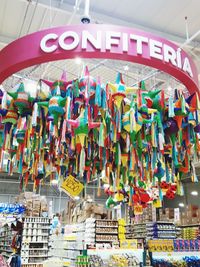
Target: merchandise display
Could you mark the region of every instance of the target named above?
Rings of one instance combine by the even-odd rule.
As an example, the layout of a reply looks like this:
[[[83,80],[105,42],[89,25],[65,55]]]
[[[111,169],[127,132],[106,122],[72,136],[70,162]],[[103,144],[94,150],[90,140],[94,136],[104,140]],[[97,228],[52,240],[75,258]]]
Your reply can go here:
[[[137,89],[125,85],[120,72],[117,76],[116,83],[107,82],[106,86],[92,78],[86,66],[84,75],[72,81],[61,95],[60,85],[52,87],[48,99],[44,101],[38,99],[33,103],[21,82],[15,93],[7,93],[12,99],[7,98],[7,113],[2,119],[2,124],[4,128],[4,141],[1,145],[1,154],[9,153],[10,157],[12,152],[13,164],[18,166],[18,170],[22,175],[23,185],[28,184],[29,175],[35,182],[35,186],[39,185],[41,179],[47,175],[47,167],[54,166],[54,172],[58,178],[58,182],[62,181],[64,177],[71,180],[70,184],[75,183],[83,185],[74,179],[82,176],[84,184],[90,182],[104,171],[106,178],[106,182],[110,185],[104,190],[108,196],[106,204],[108,208],[123,202],[127,202],[134,207],[135,213],[147,207],[148,202],[156,201],[162,201],[164,195],[167,199],[174,199],[176,193],[182,195],[182,189],[181,176],[185,173],[191,172],[193,181],[197,181],[195,170],[189,162],[199,155],[198,117],[199,101],[198,94],[194,94],[186,99],[181,90],[175,90],[170,97],[166,99],[164,90],[147,91],[143,81]],[[9,115],[11,109],[20,120],[10,121]],[[39,202],[34,201],[33,212],[38,211]],[[72,191],[64,181],[64,187],[72,196]],[[127,91],[132,94],[132,100],[126,98]],[[26,96],[26,103],[21,101],[21,95]],[[29,116],[25,115],[28,108]],[[10,173],[13,168],[9,165]],[[190,142],[194,146],[187,146]]]
[[[3,267],[8,267],[8,266],[4,259],[2,255],[0,255],[0,266]]]
[[[49,249],[50,227],[51,223],[49,218],[37,217],[26,217],[24,223],[22,238],[22,242],[21,253],[22,264],[42,262],[48,258]]]
[[[200,239],[200,225],[189,225],[185,226],[181,226],[181,238],[184,239]]]
[[[153,265],[154,267],[167,266],[173,267],[175,266],[179,267],[180,266],[188,267],[193,266],[199,266],[200,262],[200,258],[194,256],[192,257],[183,257],[182,259],[178,260],[172,260],[174,259],[169,260],[163,259],[159,259],[153,260],[152,266]]]
[[[22,205],[26,208],[25,212],[25,216],[30,217],[40,217],[47,215],[48,211],[48,207],[46,198],[43,196],[41,196],[32,192],[24,192],[26,193],[22,193],[16,198],[16,202],[21,204]]]
[[[143,1],[130,1],[112,4],[108,1],[94,1],[91,5],[93,14],[90,16],[90,0],[35,0],[21,1],[1,0],[0,5],[0,64],[0,245],[0,267],[200,267],[200,206],[199,202],[200,188],[199,176],[200,166],[200,76],[199,47],[198,12],[200,4],[193,1],[173,1],[173,13],[169,1],[162,1],[154,6],[155,0]],[[114,24],[118,18],[121,26],[103,24],[108,20]],[[139,25],[138,29],[128,28],[130,24]],[[14,28],[13,21],[21,26]],[[15,41],[5,46],[9,39]],[[152,32],[161,32],[159,37]],[[173,18],[178,9],[180,14]],[[99,12],[103,15],[95,18]],[[60,22],[65,26],[57,26]],[[185,32],[183,23],[185,17]],[[77,25],[78,18],[81,23]]]
[[[91,266],[104,267],[104,266],[109,267],[113,267],[115,266],[120,267],[125,267],[140,266],[140,265],[143,261],[143,249],[139,250],[130,249],[126,248],[126,249],[121,248],[119,249],[112,249],[114,250],[108,249],[98,249],[94,250],[92,249],[87,251],[87,255],[89,256],[88,261],[93,264],[89,265]]]
[[[2,255],[7,258],[8,257],[13,253],[13,251],[11,247],[12,245],[13,236],[12,229],[6,225],[0,229],[0,249],[1,255]]]

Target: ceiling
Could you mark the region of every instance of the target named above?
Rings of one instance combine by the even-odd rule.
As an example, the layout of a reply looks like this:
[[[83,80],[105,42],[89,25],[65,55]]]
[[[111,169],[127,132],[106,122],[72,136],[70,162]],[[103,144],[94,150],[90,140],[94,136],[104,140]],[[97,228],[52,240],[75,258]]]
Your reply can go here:
[[[200,30],[200,20],[199,16],[200,4],[200,0],[147,0],[122,0],[124,1],[114,0],[110,1],[106,0],[90,0],[90,11],[91,23],[106,24],[114,24],[138,28],[147,31],[151,32],[175,42],[183,46],[192,56],[195,61],[200,73],[200,34],[190,41],[191,37]],[[0,49],[12,41],[27,34],[43,29],[60,25],[75,24],[80,24],[84,9],[85,0],[0,0]],[[147,79],[147,86],[150,90],[154,86],[163,88],[180,86],[178,82],[161,72],[153,70],[152,68],[141,66],[137,64],[108,60],[86,60],[77,66],[73,60],[64,60],[40,65],[21,71],[16,75],[10,78],[3,84],[7,91],[17,84],[21,78],[37,81],[42,77],[47,79],[54,80],[59,79],[64,69],[67,73],[68,80],[81,75],[82,71],[84,65],[88,65],[92,76],[96,77],[100,76],[103,82],[109,81],[113,82],[118,71],[124,73],[125,81],[128,85],[132,85],[143,79]],[[123,68],[128,65],[128,71]],[[188,36],[186,36],[186,28],[188,32]]]

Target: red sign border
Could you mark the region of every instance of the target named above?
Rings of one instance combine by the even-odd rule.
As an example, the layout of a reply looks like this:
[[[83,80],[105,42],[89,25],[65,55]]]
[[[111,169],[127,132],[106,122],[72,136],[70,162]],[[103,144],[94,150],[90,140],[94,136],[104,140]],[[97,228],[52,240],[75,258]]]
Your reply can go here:
[[[66,31],[75,31],[80,37],[84,29],[95,35],[98,30],[104,33],[107,31],[134,34],[150,38],[168,45],[177,51],[179,47],[173,43],[158,36],[135,29],[125,27],[110,25],[94,25],[90,24],[88,25],[74,25],[51,28],[30,34],[14,41],[0,51],[0,84],[13,74],[23,69],[39,64],[57,60],[72,59],[78,57],[85,58],[114,59],[137,63],[155,68],[171,75],[184,84],[190,93],[199,92],[198,75],[196,67],[190,56],[186,52],[182,50],[182,56],[188,58],[190,63],[193,74],[193,78],[181,69],[171,64],[155,58],[150,58],[147,51],[148,47],[144,45],[144,54],[140,55],[130,55],[129,53],[123,52],[121,47],[112,46],[110,51],[105,50],[101,51],[96,49],[91,45],[86,49],[83,50],[80,45],[71,51],[66,51],[59,47],[54,53],[46,53],[40,49],[40,42],[44,36],[50,33],[54,33],[59,36]]]

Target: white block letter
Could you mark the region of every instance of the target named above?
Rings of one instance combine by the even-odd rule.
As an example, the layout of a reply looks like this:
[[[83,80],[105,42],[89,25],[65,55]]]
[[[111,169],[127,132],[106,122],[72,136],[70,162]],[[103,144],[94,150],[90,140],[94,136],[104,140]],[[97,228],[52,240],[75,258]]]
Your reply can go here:
[[[176,51],[171,47],[165,44],[164,45],[163,47],[164,51],[164,61],[166,62],[170,62],[175,66],[177,66],[177,61],[176,63],[177,56]]]
[[[59,43],[60,47],[64,50],[72,50],[76,48],[78,46],[79,42],[79,37],[77,33],[72,31],[69,31],[65,32],[61,35],[59,39]],[[74,40],[70,43],[69,44],[65,43],[65,40],[68,38],[70,38]]]
[[[187,72],[192,78],[193,76],[193,75],[190,63],[188,58],[186,57],[184,60],[183,67],[183,71]]]
[[[114,46],[118,46],[119,44],[119,40],[121,36],[121,33],[119,32],[115,32],[109,31],[107,32],[106,33],[106,50],[111,50],[111,47]]]
[[[93,47],[97,49],[101,49],[101,38],[102,34],[101,31],[97,31],[96,37],[95,37],[89,32],[85,30],[82,33],[82,49],[87,49],[87,43],[89,42]]]
[[[137,55],[138,54],[142,54],[142,44],[144,43],[148,43],[148,38],[146,37],[141,36],[132,34],[130,34],[130,38],[131,40],[135,40],[136,42]]]
[[[47,42],[51,40],[56,40],[58,37],[58,35],[53,33],[50,33],[43,37],[40,43],[40,46],[41,50],[47,53],[49,53],[53,52],[57,49],[57,45],[55,45],[47,46]]]
[[[150,57],[152,57],[158,59],[163,60],[162,49],[162,43],[158,41],[150,39],[149,43],[150,47]]]

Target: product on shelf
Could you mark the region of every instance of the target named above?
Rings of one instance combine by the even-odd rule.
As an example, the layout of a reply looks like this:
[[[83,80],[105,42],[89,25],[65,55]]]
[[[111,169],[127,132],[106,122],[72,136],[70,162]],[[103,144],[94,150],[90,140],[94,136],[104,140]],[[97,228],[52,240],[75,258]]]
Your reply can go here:
[[[22,264],[29,264],[40,263],[47,259],[48,259],[49,253],[49,243],[50,231],[51,221],[49,218],[39,217],[26,217],[24,220],[24,224],[22,240],[21,255],[22,260]]]
[[[64,229],[58,235],[54,233],[51,238],[52,248],[51,246],[50,255],[51,256],[56,259],[60,259],[64,267],[65,266],[75,266],[76,258],[81,255],[85,251],[84,246],[85,248],[85,223],[78,223],[80,224],[65,225]]]
[[[22,267],[44,267],[43,263],[33,263],[31,264],[22,264]]]
[[[193,240],[175,239],[174,240],[168,239],[164,240],[166,239],[158,240],[160,239],[155,240],[149,240],[148,243],[148,248],[150,252],[193,252],[197,251],[196,252],[200,251],[200,241],[199,239]]]
[[[151,252],[169,252],[174,251],[174,244],[173,240],[167,240],[163,239],[161,240],[148,240],[148,250]]]
[[[115,254],[117,255],[112,255],[109,261],[108,262],[108,266],[111,267],[125,267],[140,266],[140,262],[137,257],[132,255],[126,254],[127,255],[123,254],[119,255]]]
[[[10,256],[13,252],[12,248],[10,247],[12,247],[13,233],[11,227],[10,227],[7,225],[6,225],[0,229],[0,251],[1,255],[5,257],[5,258],[9,258]]]
[[[180,227],[181,231],[181,238],[184,239],[196,239],[200,238],[200,225],[184,225],[186,226],[182,226]]]
[[[199,266],[200,264],[200,258],[198,257],[193,256],[189,257],[182,257],[178,260],[170,259],[153,259],[152,263],[153,267],[186,267]]]
[[[98,267],[102,267],[105,266],[103,261],[101,257],[97,255],[91,255],[90,254],[89,259],[90,266]]]
[[[200,208],[198,206],[194,205],[188,205],[184,208],[186,209],[180,213],[180,219],[181,225],[189,225],[200,224]]]
[[[146,208],[144,210],[143,208],[142,214],[138,215],[137,214],[134,218],[134,223],[137,224],[151,222],[155,220],[156,218],[156,209],[152,204],[148,204]]]
[[[3,267],[8,267],[8,265],[5,261],[2,254],[1,256],[0,254],[0,266]]]
[[[35,194],[32,192],[24,192],[26,193],[22,193],[16,198],[16,202],[19,203],[24,204],[26,208],[26,214],[24,214],[28,217],[38,217],[43,216],[43,214],[47,215],[48,211],[48,207],[46,197]]]
[[[149,239],[153,238],[160,239],[175,239],[176,237],[176,228],[174,224],[169,222],[156,222],[154,223],[149,223],[146,225],[147,229],[147,238]]]
[[[117,246],[117,243],[119,247],[118,230],[118,221],[110,220],[104,220],[91,218],[87,218],[85,222],[85,243],[88,245],[94,245],[99,248]]]
[[[91,199],[88,201],[86,200],[80,203],[73,208],[73,212],[71,214],[72,218],[71,219],[67,218],[74,223],[79,223],[83,222],[88,218],[93,218],[100,219],[107,218],[110,212],[104,208],[104,206],[91,201]]]
[[[86,255],[80,255],[82,256],[77,256],[76,261],[76,267],[90,267],[91,265],[90,264],[89,257]],[[97,266],[99,265],[95,265],[93,266]]]
[[[2,256],[6,259],[7,259],[11,257],[11,255],[14,255],[13,252],[18,253],[20,253],[21,248],[22,234],[23,224],[17,219],[13,218],[13,220],[10,227],[8,224],[4,225],[1,229],[0,227],[0,252]]]

